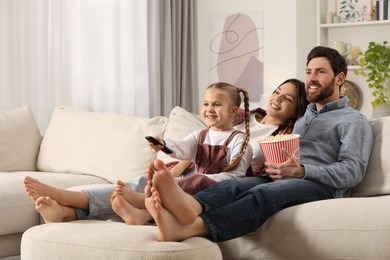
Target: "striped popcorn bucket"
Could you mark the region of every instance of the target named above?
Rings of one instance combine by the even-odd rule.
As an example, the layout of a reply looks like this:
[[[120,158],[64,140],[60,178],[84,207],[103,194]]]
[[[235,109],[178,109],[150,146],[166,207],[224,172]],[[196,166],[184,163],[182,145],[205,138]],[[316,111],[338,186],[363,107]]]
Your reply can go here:
[[[299,139],[301,135],[295,134],[291,134],[289,135],[283,135],[273,136],[269,138],[262,140],[258,142],[264,157],[265,162],[282,163],[286,161],[287,157],[281,152],[281,148],[284,148],[288,153],[292,155],[299,160],[300,152],[299,154],[300,146]]]

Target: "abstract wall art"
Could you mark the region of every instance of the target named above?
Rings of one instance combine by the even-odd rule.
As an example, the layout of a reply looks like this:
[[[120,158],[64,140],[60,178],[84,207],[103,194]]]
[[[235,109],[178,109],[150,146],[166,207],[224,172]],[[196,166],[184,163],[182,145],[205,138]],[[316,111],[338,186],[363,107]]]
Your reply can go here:
[[[261,10],[260,12],[246,13],[218,14],[212,15],[210,43],[210,72],[212,82],[223,81],[246,89],[249,93],[251,102],[258,102],[261,94],[263,94],[263,68],[264,36],[263,13]]]

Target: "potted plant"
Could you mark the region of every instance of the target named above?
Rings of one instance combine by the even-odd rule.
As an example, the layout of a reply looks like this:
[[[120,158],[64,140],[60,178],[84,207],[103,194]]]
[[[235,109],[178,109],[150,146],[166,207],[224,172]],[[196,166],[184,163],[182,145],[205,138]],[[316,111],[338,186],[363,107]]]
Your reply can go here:
[[[380,107],[386,106],[384,107],[390,110],[390,97],[389,92],[387,86],[390,82],[390,48],[387,44],[387,40],[382,43],[369,42],[368,49],[364,53],[360,53],[361,57],[359,60],[359,66],[362,68],[354,71],[355,74],[363,76],[369,84],[368,85],[369,89],[371,89],[374,99],[371,103],[374,110]]]

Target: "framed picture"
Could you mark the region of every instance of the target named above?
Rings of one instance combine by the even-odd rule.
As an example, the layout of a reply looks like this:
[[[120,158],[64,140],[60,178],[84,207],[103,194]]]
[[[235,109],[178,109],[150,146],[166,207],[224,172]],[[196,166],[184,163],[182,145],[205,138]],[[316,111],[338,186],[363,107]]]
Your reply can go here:
[[[358,22],[369,21],[371,20],[372,4],[372,0],[336,0],[336,3],[337,13],[340,18],[341,23],[342,22]]]

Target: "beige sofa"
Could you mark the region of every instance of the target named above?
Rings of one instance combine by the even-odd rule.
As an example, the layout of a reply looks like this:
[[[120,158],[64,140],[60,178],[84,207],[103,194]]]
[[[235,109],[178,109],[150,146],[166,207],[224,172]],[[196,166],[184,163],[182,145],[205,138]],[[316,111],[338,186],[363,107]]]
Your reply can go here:
[[[40,225],[42,221],[34,209],[33,203],[24,192],[22,181],[26,174],[58,187],[80,189],[86,185],[107,185],[119,179],[126,180],[144,174],[146,165],[157,156],[164,160],[170,160],[163,154],[153,154],[145,144],[144,135],[160,135],[165,137],[180,138],[188,132],[205,127],[198,117],[178,107],[174,108],[169,117],[141,118],[103,113],[94,113],[67,107],[57,107],[53,113],[48,129],[42,139],[30,110],[23,108],[0,112],[0,218],[0,258],[21,254],[21,259],[390,259],[390,249],[388,243],[390,239],[390,174],[390,116],[371,121],[375,136],[375,144],[365,180],[353,190],[353,198],[339,199],[309,203],[283,210],[271,218],[255,232],[233,240],[220,243],[214,243],[204,238],[196,237],[180,242],[157,242],[156,226],[130,226],[118,221],[87,220]]]

